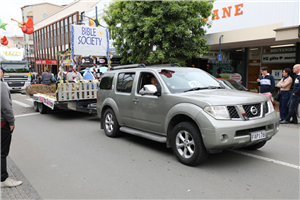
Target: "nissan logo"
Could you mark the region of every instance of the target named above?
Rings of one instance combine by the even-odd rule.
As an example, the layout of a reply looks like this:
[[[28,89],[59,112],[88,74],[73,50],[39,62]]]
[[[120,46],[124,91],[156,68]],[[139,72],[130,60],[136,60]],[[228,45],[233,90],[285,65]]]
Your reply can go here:
[[[251,106],[250,110],[253,115],[257,115],[258,113],[258,111],[256,107],[255,106]]]

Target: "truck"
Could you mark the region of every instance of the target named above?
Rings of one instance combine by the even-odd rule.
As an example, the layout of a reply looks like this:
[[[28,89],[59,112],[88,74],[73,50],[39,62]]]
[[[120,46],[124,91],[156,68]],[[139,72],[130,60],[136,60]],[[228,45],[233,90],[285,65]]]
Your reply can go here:
[[[24,60],[24,48],[15,48],[1,47],[0,52],[0,63],[7,71],[4,75],[3,79],[5,83],[10,91],[19,90],[23,90],[29,85],[31,80],[30,71],[28,64],[28,62]]]

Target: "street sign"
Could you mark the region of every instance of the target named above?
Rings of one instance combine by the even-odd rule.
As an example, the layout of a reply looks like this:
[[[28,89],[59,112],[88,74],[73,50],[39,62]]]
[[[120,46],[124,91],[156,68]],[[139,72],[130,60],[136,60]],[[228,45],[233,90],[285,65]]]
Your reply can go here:
[[[221,61],[222,59],[222,55],[220,54],[218,54],[218,61]]]

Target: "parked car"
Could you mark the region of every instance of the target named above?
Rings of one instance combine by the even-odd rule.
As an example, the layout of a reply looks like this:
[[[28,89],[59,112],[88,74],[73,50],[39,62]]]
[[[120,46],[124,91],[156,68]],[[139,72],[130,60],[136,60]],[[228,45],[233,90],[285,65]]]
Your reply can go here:
[[[217,78],[227,89],[231,89],[243,91],[250,92],[251,92],[253,91],[251,91],[245,87],[241,84],[236,81],[231,79],[221,78]],[[275,102],[273,102],[272,100],[272,104],[275,109],[276,106]],[[255,92],[253,92],[253,93],[257,93]]]
[[[255,150],[265,145],[279,130],[279,117],[268,97],[262,95],[227,89],[216,79],[205,71],[196,68],[174,67],[170,64],[153,66],[133,65],[116,67],[105,73],[101,80],[98,92],[97,105],[97,112],[100,119],[100,126],[108,137],[118,137],[124,132],[166,144],[167,147],[172,149],[177,158],[181,163],[192,166],[205,161],[210,153],[216,153],[221,152],[225,149],[244,148]],[[150,84],[154,76],[157,80],[158,86]]]

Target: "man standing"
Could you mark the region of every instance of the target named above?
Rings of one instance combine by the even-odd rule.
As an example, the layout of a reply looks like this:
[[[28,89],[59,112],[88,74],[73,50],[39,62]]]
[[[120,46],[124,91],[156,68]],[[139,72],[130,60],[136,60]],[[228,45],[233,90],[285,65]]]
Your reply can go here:
[[[267,67],[263,67],[261,68],[261,72],[262,76],[261,77],[257,79],[257,85],[260,86],[260,94],[262,94],[269,97],[271,101],[272,99],[272,94],[274,90],[275,86],[275,84],[274,77],[267,72],[268,68]]]
[[[296,109],[299,103],[300,97],[300,64],[297,64],[293,66],[293,71],[296,75],[295,81],[294,82],[293,93],[292,93],[289,101],[288,104],[289,111],[288,114],[284,120],[279,123],[281,124],[285,124],[289,123],[298,124],[297,116],[296,113]],[[292,116],[293,120],[291,122],[290,119]]]
[[[8,177],[7,168],[7,157],[9,153],[10,145],[11,143],[12,133],[14,129],[14,121],[15,121],[13,113],[11,97],[10,92],[7,87],[3,82],[3,77],[6,70],[1,66],[0,74],[1,80],[0,82],[1,86],[1,187],[13,187],[22,184],[22,181],[17,181],[12,179]]]

